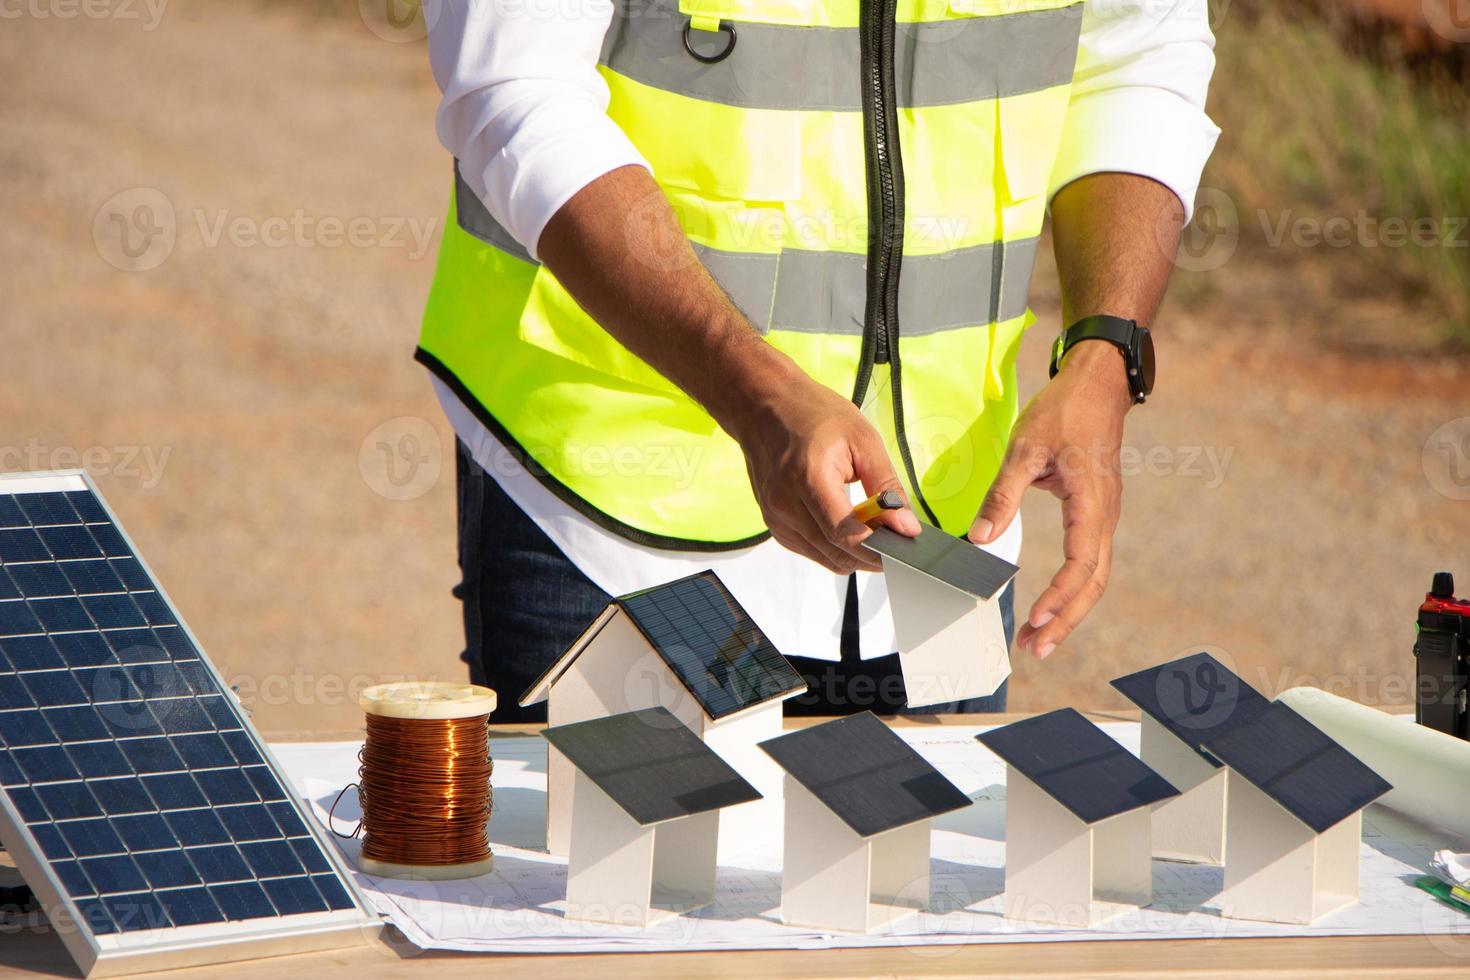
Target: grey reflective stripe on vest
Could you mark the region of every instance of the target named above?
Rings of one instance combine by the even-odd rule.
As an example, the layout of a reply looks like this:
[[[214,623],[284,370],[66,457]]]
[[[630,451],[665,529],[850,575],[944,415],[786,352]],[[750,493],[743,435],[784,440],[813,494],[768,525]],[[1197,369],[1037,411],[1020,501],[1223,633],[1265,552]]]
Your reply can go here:
[[[899,330],[902,337],[921,336],[958,328],[1008,320],[1024,313],[1039,239],[1034,238],[1002,243],[987,243],[935,255],[904,255],[899,283]],[[866,292],[865,255],[848,253],[788,250],[782,252],[769,328],[809,333],[862,334]],[[1001,285],[998,296],[994,288],[998,269]]]
[[[862,334],[866,289],[865,254],[788,249],[778,253],[731,252],[694,243],[696,255],[735,304],[762,333],[777,330],[857,336]],[[999,322],[1024,314],[1038,239],[1034,238],[1003,243],[988,243],[931,255],[904,255],[900,282],[899,319],[902,336],[920,336],[995,320]],[[459,227],[477,239],[530,264],[538,264],[488,212],[456,168],[456,208]],[[1002,282],[998,295],[993,286],[998,278]]]
[[[860,111],[859,38],[857,28],[796,27],[736,21],[737,42],[729,57],[712,65],[699,62],[684,49],[683,32],[687,19],[670,0],[617,0],[617,11],[604,40],[600,62],[618,74],[651,87],[697,99],[745,108],[836,111]],[[945,105],[1023,94],[1067,83],[1072,79],[1083,4],[997,16],[898,24],[895,56],[898,105],[905,107]],[[690,31],[696,50],[722,50],[729,40],[724,33]]]
[[[767,333],[780,258],[779,254],[722,251],[693,242],[696,255],[734,304],[761,333]]]
[[[477,239],[528,263],[537,264],[528,251],[501,225],[492,217],[478,196],[462,177],[457,159],[455,165],[455,194],[457,223],[464,230]]]

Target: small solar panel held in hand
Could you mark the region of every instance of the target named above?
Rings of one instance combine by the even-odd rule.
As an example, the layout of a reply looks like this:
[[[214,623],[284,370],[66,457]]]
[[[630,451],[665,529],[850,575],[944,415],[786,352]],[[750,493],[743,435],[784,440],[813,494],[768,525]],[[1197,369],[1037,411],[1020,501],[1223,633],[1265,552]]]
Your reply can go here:
[[[0,800],[0,835],[40,877],[31,887],[68,911],[78,927],[63,937],[85,971],[113,948],[99,946],[96,936],[113,936],[123,951],[131,935],[148,949],[168,949],[167,930],[215,924],[238,940],[242,927],[266,944],[274,936],[319,935],[322,948],[357,943],[376,925],[328,857],[320,830],[311,831],[250,729],[100,500],[80,476],[36,477],[0,477]],[[198,962],[209,962],[208,941],[197,942]],[[317,919],[331,909],[342,917],[335,926]]]
[[[920,535],[911,538],[880,526],[862,544],[887,559],[895,560],[953,588],[989,600],[1017,574],[1017,566],[983,550],[964,538],[953,536],[931,525],[921,524]]]

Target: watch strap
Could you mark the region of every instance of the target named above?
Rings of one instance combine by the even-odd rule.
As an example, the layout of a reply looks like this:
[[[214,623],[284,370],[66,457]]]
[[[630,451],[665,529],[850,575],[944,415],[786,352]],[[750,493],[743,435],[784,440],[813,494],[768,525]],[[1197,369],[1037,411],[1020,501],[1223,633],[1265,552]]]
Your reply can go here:
[[[1061,332],[1054,348],[1049,370],[1051,377],[1055,377],[1059,369],[1061,359],[1070,348],[1081,341],[1094,339],[1108,341],[1122,349],[1127,357],[1130,351],[1134,335],[1138,328],[1136,321],[1103,314],[1098,314],[1082,318]]]

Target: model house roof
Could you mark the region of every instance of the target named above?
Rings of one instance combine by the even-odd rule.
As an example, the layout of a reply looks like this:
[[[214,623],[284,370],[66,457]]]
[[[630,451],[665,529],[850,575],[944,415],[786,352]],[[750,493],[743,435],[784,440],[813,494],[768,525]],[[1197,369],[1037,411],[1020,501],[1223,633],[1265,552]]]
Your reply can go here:
[[[1217,769],[1222,763],[1201,748],[1202,744],[1249,720],[1271,703],[1208,653],[1202,652],[1114,679],[1112,686]]]
[[[711,719],[719,719],[747,708],[804,691],[806,684],[729,592],[713,571],[706,570],[688,577],[618,597],[578,639],[521,697],[522,706],[540,701],[571,663],[589,646],[616,611],[623,611]]]
[[[970,805],[970,799],[871,712],[864,712],[781,736],[759,744],[778,764],[862,837],[867,837]]]
[[[922,524],[918,537],[911,538],[881,526],[862,543],[885,558],[899,562],[951,587],[984,599],[992,598],[1019,571],[1016,566],[981,549],[964,538],[952,536],[932,525]]]
[[[1390,784],[1310,722],[1285,704],[1274,701],[1250,720],[1206,742],[1203,747],[1317,833],[1323,832],[1392,789]]]
[[[761,794],[666,709],[662,706],[546,729],[542,735],[636,821],[644,826],[759,799]]]
[[[1179,794],[1177,789],[1074,709],[1064,708],[979,734],[975,737],[1085,823],[1091,824]]]

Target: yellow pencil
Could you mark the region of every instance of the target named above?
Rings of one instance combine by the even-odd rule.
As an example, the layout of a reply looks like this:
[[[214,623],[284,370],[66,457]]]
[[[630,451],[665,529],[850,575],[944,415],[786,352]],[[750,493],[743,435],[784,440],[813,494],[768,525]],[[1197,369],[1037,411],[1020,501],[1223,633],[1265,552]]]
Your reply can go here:
[[[869,524],[876,520],[883,511],[899,509],[905,505],[902,496],[897,490],[888,489],[877,493],[854,507],[853,516],[862,523]]]

